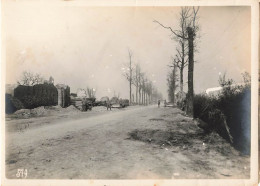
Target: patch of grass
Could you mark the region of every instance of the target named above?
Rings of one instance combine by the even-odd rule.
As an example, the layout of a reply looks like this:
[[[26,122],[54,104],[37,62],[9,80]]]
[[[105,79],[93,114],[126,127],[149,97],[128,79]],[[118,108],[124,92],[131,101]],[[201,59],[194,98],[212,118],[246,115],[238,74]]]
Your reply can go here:
[[[148,120],[152,121],[164,121],[164,119],[160,118],[152,118]]]
[[[157,145],[159,147],[176,147],[180,149],[185,152],[191,153],[186,150],[188,150],[195,154],[203,152],[204,153],[209,153],[209,151],[213,150],[225,156],[230,156],[233,152],[230,145],[216,133],[214,132],[210,133],[206,133],[202,130],[195,133],[182,133],[178,131],[155,130],[150,129],[138,130],[137,129],[128,133],[129,138],[126,140],[131,140],[140,141],[149,144]],[[178,152],[177,150],[172,152]],[[200,146],[198,146],[198,142]]]
[[[157,145],[174,146],[179,146],[181,147],[185,145],[187,146],[191,146],[193,142],[194,139],[203,139],[204,137],[204,133],[194,134],[196,133],[190,134],[186,134],[175,131],[154,130],[150,129],[146,129],[144,130],[134,130],[127,135],[129,135],[129,139],[136,140],[148,143],[152,143]]]

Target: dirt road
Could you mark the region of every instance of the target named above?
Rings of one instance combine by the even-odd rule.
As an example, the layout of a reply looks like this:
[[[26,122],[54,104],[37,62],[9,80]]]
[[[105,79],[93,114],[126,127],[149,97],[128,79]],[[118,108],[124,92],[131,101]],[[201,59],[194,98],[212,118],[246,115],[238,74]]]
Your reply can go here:
[[[16,178],[17,169],[28,169],[27,178],[72,179],[155,179],[214,178],[249,178],[250,168],[250,157],[242,156],[224,140],[216,134],[204,134],[202,130],[195,125],[191,118],[185,117],[181,111],[175,108],[158,108],[155,106],[148,106],[146,107],[134,107],[115,112],[106,112],[93,115],[89,114],[70,117],[69,116],[51,120],[47,118],[28,119],[23,121],[30,122],[31,119],[36,127],[30,127],[22,131],[17,131],[7,130],[6,137],[6,174],[7,178]],[[37,125],[37,122],[43,122],[48,121],[45,125]],[[6,125],[11,124],[10,120]]]

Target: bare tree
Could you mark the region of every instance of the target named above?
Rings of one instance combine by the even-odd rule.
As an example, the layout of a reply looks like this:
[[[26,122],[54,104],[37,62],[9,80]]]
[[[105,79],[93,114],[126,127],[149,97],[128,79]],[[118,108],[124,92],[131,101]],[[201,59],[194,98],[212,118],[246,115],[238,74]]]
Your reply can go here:
[[[142,81],[143,83],[142,79],[143,79],[145,74],[141,72],[141,69],[139,69],[138,74],[138,81],[139,89],[138,88],[139,97],[138,95],[139,99],[138,103],[141,104],[143,103],[142,98]]]
[[[88,95],[89,98],[95,98],[96,90],[93,88],[87,87],[86,90],[82,89],[85,91],[86,95]]]
[[[124,74],[123,74],[127,79],[129,82],[131,96],[130,97],[130,98],[133,103],[135,97],[136,103],[146,105],[152,102],[153,99],[155,99],[155,97],[160,97],[160,96],[158,92],[154,92],[155,88],[152,83],[147,77],[144,72],[141,71],[141,68],[139,64],[135,64],[135,68],[133,67],[132,54],[130,50],[129,53],[129,63],[127,64],[127,68],[123,68],[124,70]],[[131,85],[134,85],[136,89],[135,90],[135,96],[133,92],[132,91]]]
[[[138,96],[139,82],[138,80],[139,78],[140,65],[139,64],[135,64],[135,66],[132,76],[133,76],[132,81],[132,83],[135,87],[136,94],[135,97],[135,102],[138,103]]]
[[[180,42],[183,47],[180,48],[184,49],[184,52],[182,56],[181,54],[182,60],[181,58],[181,63],[184,64],[185,52],[185,43],[187,40],[188,44],[188,92],[187,96],[186,113],[191,116],[193,117],[193,99],[194,95],[193,84],[194,59],[194,41],[196,38],[196,34],[199,30],[199,27],[197,23],[197,18],[198,20],[197,14],[199,10],[199,6],[198,8],[193,7],[192,9],[186,7],[182,7],[181,14],[180,23],[181,29],[179,30],[175,30],[168,26],[165,26],[158,21],[154,20],[154,22],[158,24],[162,27],[171,31],[175,38],[178,38]]]
[[[194,94],[193,81],[194,63],[194,42],[196,38],[196,35],[199,29],[199,25],[198,27],[196,20],[197,18],[197,14],[199,10],[199,6],[196,10],[193,6],[193,11],[192,15],[191,20],[187,28],[188,38],[188,45],[189,49],[188,56],[189,60],[188,65],[188,88],[186,109],[186,113],[191,116],[194,117]]]
[[[234,83],[234,80],[232,79],[226,79],[226,72],[224,72],[224,74],[222,76],[220,75],[218,80],[219,84],[221,87],[230,86]]]
[[[17,81],[17,84],[22,85],[28,86],[32,86],[38,84],[42,84],[44,82],[44,78],[39,74],[38,73],[34,74],[28,71],[24,71],[20,80]]]
[[[190,17],[191,17],[190,12],[190,8],[186,7],[182,7],[181,9],[179,21],[179,33],[181,36],[182,37],[178,37],[174,35],[173,39],[178,42],[178,46],[179,45],[176,49],[177,53],[174,60],[175,60],[175,63],[179,69],[180,73],[180,89],[182,99],[183,97],[183,73],[184,69],[188,64],[187,52],[188,48],[187,39],[184,39],[188,37],[187,36],[186,28],[188,24]]]
[[[133,55],[131,50],[129,49],[128,48],[128,53],[129,61],[127,65],[127,67],[125,73],[123,74],[129,82],[129,103],[132,104],[132,92],[133,76],[133,63],[132,59]]]
[[[141,76],[141,82],[140,86],[141,90],[141,103],[145,105],[145,98],[146,84],[147,78],[146,78],[144,73],[142,73]]]
[[[147,103],[150,104],[151,102],[152,93],[153,87],[152,89],[153,84],[152,86],[152,81],[149,80],[147,84],[147,92],[148,98],[146,99],[148,99]]]
[[[51,76],[50,76],[48,84],[49,83],[50,84],[54,84],[54,78]]]
[[[178,69],[179,69],[180,73],[180,88],[181,96],[183,96],[183,75],[184,69],[188,64],[188,58],[186,58],[187,53],[186,52],[185,41],[184,39],[180,39],[179,44],[180,42],[181,49],[181,53],[180,50],[178,48],[176,49],[177,51],[176,57],[172,59],[174,63],[171,67],[174,67],[175,64]]]
[[[140,73],[140,65],[138,64],[136,64],[135,71],[135,79],[134,83],[136,88],[136,103],[138,103],[138,92],[140,84],[139,85]]]
[[[178,78],[177,80],[176,67],[177,69],[176,64],[177,63],[173,63],[173,68],[168,75],[167,81],[168,83],[168,95],[170,102],[174,103],[175,101],[175,94],[177,86],[176,81],[177,83]]]
[[[144,101],[144,105],[147,105],[147,81],[148,83],[147,77],[144,77],[143,82],[143,93],[144,99],[143,97]]]

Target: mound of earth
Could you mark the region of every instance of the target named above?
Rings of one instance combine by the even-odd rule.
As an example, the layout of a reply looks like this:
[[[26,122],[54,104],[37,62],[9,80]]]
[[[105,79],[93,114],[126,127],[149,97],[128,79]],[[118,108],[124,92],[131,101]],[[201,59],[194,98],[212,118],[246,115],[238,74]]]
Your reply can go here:
[[[45,108],[43,107],[45,106],[40,106],[42,107],[38,107],[33,109],[21,109],[15,112],[14,115],[15,117],[22,118],[36,117],[43,116],[47,115],[47,112]]]
[[[66,108],[62,108],[62,107],[58,105],[56,106],[43,106],[32,109],[21,109],[17,111],[10,116],[13,118],[17,118],[24,119],[34,117],[38,117],[47,116],[55,114],[58,114],[64,112],[76,113],[80,112],[76,107],[72,105]]]
[[[77,109],[74,105],[70,105],[70,106],[64,109],[67,111],[70,111],[79,112],[81,111]]]

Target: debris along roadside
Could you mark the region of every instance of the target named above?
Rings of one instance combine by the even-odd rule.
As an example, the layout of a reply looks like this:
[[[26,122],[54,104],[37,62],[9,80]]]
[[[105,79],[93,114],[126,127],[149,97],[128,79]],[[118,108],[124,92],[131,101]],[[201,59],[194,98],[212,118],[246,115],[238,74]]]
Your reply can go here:
[[[94,105],[96,98],[84,98],[82,101],[82,111],[85,111],[90,110],[91,111]]]
[[[6,115],[7,118],[14,119],[26,119],[36,117],[43,117],[53,115],[55,115],[59,113],[68,113],[68,112],[72,113],[76,113],[80,112],[75,106],[71,105],[69,107],[63,108],[60,106],[43,106],[32,109],[22,109],[18,110],[12,114],[10,114]]]
[[[77,97],[75,98],[71,97],[71,105],[74,105],[78,110],[83,111],[92,110],[93,107],[96,99],[94,98],[83,98]]]
[[[90,110],[91,111],[93,107],[98,106],[103,106],[107,107],[107,103],[109,102],[110,103],[112,108],[124,108],[128,106],[129,106],[129,100],[127,99],[115,99],[115,97],[111,98],[111,100],[110,101],[108,97],[104,97],[107,99],[100,98],[102,99],[99,101],[96,100],[96,98],[92,98],[78,97],[71,97],[71,105],[73,105],[78,109],[81,111],[86,111]]]

